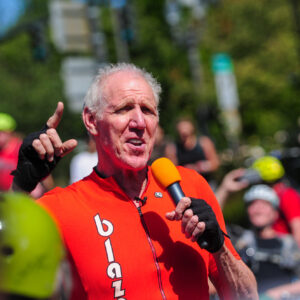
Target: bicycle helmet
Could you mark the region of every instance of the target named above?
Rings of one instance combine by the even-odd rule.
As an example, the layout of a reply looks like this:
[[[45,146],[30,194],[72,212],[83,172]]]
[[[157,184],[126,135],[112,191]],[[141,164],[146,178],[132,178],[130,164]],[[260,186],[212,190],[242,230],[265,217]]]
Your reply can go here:
[[[263,184],[258,184],[260,185],[255,185],[250,188],[244,195],[244,200],[246,204],[250,204],[252,201],[257,200],[264,200],[269,202],[276,208],[280,207],[279,206],[279,199],[276,193],[272,188],[268,186]]]
[[[55,289],[57,273],[62,259],[64,255],[64,250],[60,234],[55,223],[48,213],[28,196],[20,193],[0,193],[0,291],[4,293],[35,298],[47,298],[51,296]]]
[[[8,114],[4,113],[0,113],[0,131],[6,131],[10,132],[14,130],[15,130],[16,126],[16,121]]]
[[[257,171],[260,175],[261,178],[266,182],[274,182],[283,177],[285,172],[282,164],[279,159],[276,158],[272,156],[265,156],[260,158],[259,158],[253,163],[252,168]]]

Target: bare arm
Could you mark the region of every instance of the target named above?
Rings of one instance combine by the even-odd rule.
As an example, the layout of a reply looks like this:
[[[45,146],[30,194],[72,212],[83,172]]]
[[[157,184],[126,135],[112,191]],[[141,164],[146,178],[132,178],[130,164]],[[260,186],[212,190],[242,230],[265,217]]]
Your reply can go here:
[[[295,217],[297,218],[292,219],[289,225],[290,225],[292,233],[293,236],[296,241],[297,244],[300,249],[300,217]]]
[[[265,294],[275,300],[280,299],[290,299],[287,297],[291,297],[293,299],[299,299],[300,293],[300,280],[298,280],[294,282],[289,284],[281,285],[277,287],[270,289],[265,292]]]
[[[200,164],[200,168],[199,172],[212,172],[218,169],[220,164],[219,156],[218,155],[216,151],[215,146],[211,139],[205,136],[203,136],[199,138],[199,142],[201,146],[203,149],[206,159],[207,160],[201,163],[203,164]]]
[[[249,185],[248,181],[239,181],[238,178],[239,178],[244,174],[245,170],[245,169],[240,168],[242,169],[236,169],[229,172],[225,175],[221,183],[215,192],[215,195],[221,207],[222,209],[231,193],[240,191],[241,190],[245,188]]]
[[[215,278],[211,275],[210,279],[215,286],[221,299],[236,300],[253,300],[258,299],[257,286],[256,280],[251,270],[246,266],[242,260],[237,260],[224,244],[220,250],[212,254],[216,262],[217,267],[219,272],[219,276],[223,279]]]

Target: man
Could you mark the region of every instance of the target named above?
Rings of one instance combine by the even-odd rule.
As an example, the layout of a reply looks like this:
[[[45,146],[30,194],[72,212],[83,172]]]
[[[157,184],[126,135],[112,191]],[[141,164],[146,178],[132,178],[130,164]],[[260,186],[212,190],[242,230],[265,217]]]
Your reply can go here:
[[[73,267],[74,287],[73,299],[208,299],[208,274],[223,299],[257,299],[256,284],[253,274],[239,258],[228,238],[224,236],[225,226],[221,211],[213,194],[206,181],[194,171],[179,167],[183,179],[181,183],[185,194],[202,200],[193,200],[187,197],[182,198],[174,210],[174,205],[170,197],[155,180],[147,164],[154,144],[156,131],[158,124],[158,109],[160,86],[150,74],[130,64],[123,63],[102,68],[87,94],[82,117],[89,134],[95,139],[98,156],[98,164],[91,175],[64,189],[56,188],[38,201],[54,215],[62,231]],[[76,145],[76,140],[61,141],[56,130],[63,111],[63,104],[59,103],[53,116],[48,120],[46,129],[25,139],[20,155],[20,162],[15,172],[14,185],[30,191],[39,175],[44,176],[56,165],[58,159],[71,151]],[[205,233],[208,251],[201,248],[194,242]],[[205,219],[197,219],[204,211]],[[181,221],[181,225],[174,221]]]
[[[169,143],[166,148],[166,156],[170,158],[176,165],[184,166],[188,168],[193,169],[200,173],[210,184],[212,187],[216,186],[212,176],[214,172],[218,170],[220,163],[219,157],[214,144],[210,137],[203,135],[198,135],[195,124],[192,119],[185,117],[177,120],[176,124],[176,128],[178,136],[178,140],[174,143]]]
[[[247,208],[247,212],[251,226],[251,230],[246,230],[237,242],[236,247],[242,258],[250,267],[254,273],[257,280],[259,293],[274,299],[299,299],[300,295],[300,282],[299,278],[300,272],[300,258],[299,249],[296,242],[290,234],[282,235],[278,235],[272,226],[278,217],[279,202],[279,198],[274,190],[270,187],[263,184],[259,184],[251,187],[244,195],[244,200]]]

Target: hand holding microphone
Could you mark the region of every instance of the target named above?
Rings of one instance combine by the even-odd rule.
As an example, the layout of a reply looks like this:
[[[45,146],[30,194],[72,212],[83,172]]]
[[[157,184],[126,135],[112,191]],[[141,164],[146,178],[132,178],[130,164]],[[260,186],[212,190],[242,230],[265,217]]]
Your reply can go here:
[[[216,217],[211,207],[204,201],[205,200],[185,197],[183,192],[179,183],[181,179],[181,177],[177,169],[169,159],[165,158],[160,158],[153,162],[151,167],[155,178],[163,187],[167,189],[174,202],[176,205],[176,209],[168,217],[170,220],[181,219],[183,231],[186,233],[187,237],[194,237],[201,248],[203,248],[212,253],[218,251],[222,246],[224,242],[224,234],[219,225],[216,219]]]

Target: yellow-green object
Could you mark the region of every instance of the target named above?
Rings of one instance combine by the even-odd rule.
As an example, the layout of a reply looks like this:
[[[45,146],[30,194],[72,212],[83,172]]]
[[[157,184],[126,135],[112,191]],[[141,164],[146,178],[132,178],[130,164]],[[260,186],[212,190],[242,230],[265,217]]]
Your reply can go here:
[[[0,193],[0,291],[2,292],[37,298],[47,298],[53,294],[56,282],[57,272],[64,254],[64,250],[60,234],[55,223],[48,213],[32,199],[27,195],[19,193]]]
[[[280,160],[272,156],[265,156],[258,159],[254,162],[252,167],[259,173],[262,179],[266,182],[274,182],[283,177],[285,173],[284,168]]]
[[[15,130],[16,126],[16,121],[8,114],[4,113],[0,113],[0,131],[6,131],[10,132]]]

